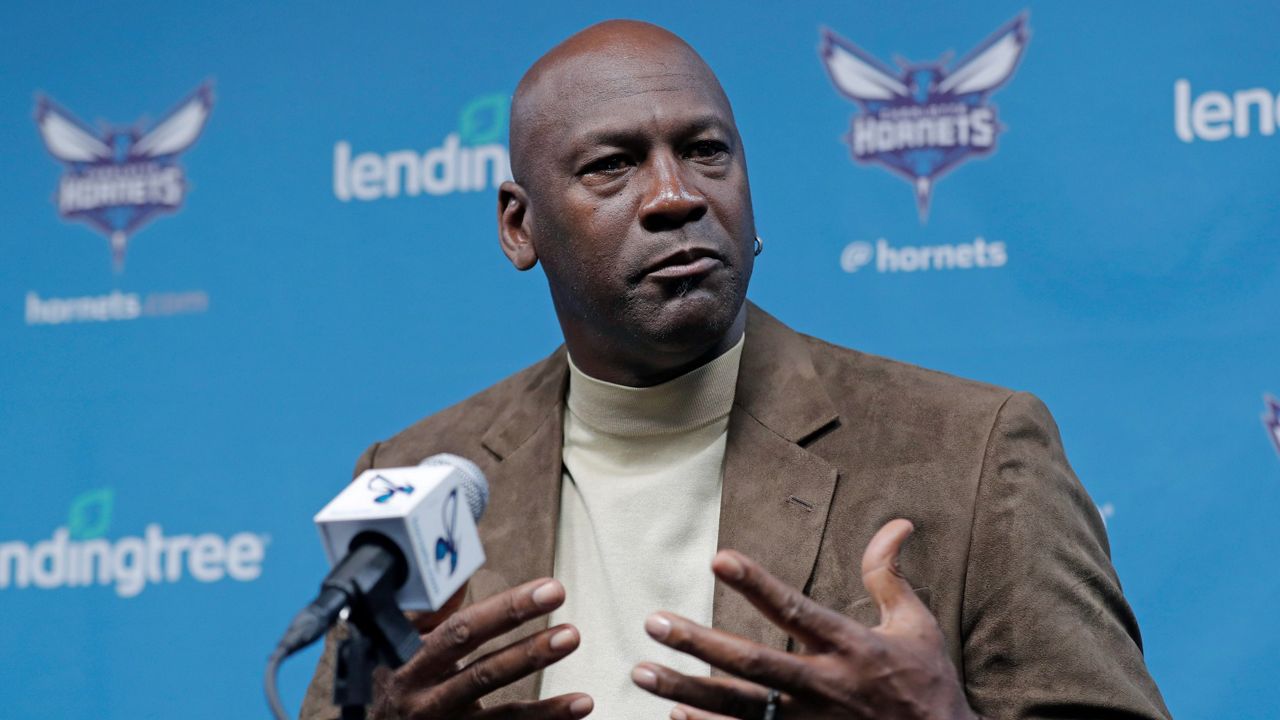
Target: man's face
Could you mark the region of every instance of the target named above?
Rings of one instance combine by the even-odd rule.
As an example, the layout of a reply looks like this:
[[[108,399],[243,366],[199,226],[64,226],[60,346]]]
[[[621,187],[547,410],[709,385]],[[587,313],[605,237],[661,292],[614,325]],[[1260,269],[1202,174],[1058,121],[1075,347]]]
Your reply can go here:
[[[620,61],[614,56],[575,58],[556,70],[559,74],[539,89],[540,119],[530,147],[535,161],[523,181],[529,193],[531,240],[544,267],[562,321],[581,324],[580,331],[597,341],[643,352],[682,352],[718,341],[729,330],[741,308],[752,269],[754,228],[744,153],[728,103],[705,65],[674,51],[662,57]]]

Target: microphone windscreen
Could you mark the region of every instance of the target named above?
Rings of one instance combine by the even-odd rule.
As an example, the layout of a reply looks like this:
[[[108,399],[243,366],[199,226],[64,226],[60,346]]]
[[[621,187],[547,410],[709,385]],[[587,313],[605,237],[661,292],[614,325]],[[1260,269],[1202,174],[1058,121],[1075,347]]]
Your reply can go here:
[[[461,483],[465,497],[473,518],[477,521],[481,518],[487,506],[489,499],[489,487],[486,477],[478,466],[470,460],[450,453],[440,453],[426,458],[419,463],[420,466],[446,465],[457,470],[465,477]]]

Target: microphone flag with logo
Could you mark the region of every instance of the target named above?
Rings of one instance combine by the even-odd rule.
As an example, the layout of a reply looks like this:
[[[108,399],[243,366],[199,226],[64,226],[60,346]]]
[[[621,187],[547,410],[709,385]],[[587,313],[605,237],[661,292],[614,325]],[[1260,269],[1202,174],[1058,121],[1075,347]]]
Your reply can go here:
[[[435,610],[442,606],[486,560],[475,525],[489,499],[487,483],[480,469],[470,461],[448,453],[429,457],[416,467],[385,468],[365,470],[314,517],[330,564],[336,565],[366,533],[375,533],[391,541],[402,552],[407,565],[407,578],[396,594],[396,601],[403,610]],[[461,500],[467,500],[461,512]]]

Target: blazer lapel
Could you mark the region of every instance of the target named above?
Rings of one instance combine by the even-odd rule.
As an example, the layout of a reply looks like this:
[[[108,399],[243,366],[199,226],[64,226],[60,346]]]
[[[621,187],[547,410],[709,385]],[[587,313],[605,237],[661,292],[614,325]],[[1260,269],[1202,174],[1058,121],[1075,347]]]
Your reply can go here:
[[[511,399],[507,408],[481,440],[498,462],[490,468],[491,504],[478,527],[484,546],[503,550],[487,556],[486,563],[471,580],[468,591],[469,600],[485,598],[539,577],[551,577],[554,570],[555,532],[558,520],[562,474],[563,401],[567,379],[567,364],[563,347],[547,359],[520,394]],[[496,703],[536,700],[540,682],[540,672],[492,693],[491,700]],[[547,627],[549,618],[543,616],[487,643],[475,653],[477,657]]]
[[[838,475],[836,468],[804,449],[805,442],[840,418],[819,380],[802,337],[753,305],[749,306],[746,336],[734,404],[729,421],[720,516],[719,547],[736,549],[760,562],[769,572],[793,587],[805,589],[812,573]],[[787,648],[788,634],[768,621],[740,595],[718,582],[714,593],[713,626],[779,649]]]

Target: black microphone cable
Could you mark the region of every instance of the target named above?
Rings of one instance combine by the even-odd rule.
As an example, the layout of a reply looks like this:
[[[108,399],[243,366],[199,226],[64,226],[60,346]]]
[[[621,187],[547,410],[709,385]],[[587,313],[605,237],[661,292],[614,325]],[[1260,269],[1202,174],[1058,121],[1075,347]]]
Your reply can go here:
[[[290,720],[281,701],[278,690],[277,679],[280,665],[286,656],[277,648],[269,657],[266,668],[264,682],[264,688],[270,711],[276,720]]]

